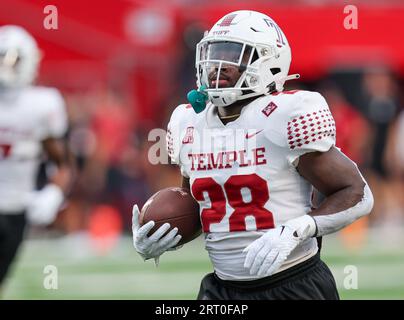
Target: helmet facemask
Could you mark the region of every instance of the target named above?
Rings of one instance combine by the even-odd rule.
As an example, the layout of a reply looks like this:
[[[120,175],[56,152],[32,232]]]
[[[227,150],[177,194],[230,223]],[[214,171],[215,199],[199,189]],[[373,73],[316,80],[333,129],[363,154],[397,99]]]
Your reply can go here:
[[[197,57],[196,61],[197,75],[197,83],[198,87],[204,87],[210,101],[217,106],[227,106],[239,100],[270,93],[276,89],[277,68],[270,66],[272,65],[277,66],[276,62],[272,62],[279,57],[276,49],[271,46],[253,44],[229,39],[230,40],[201,41],[197,46]],[[228,67],[239,69],[240,75],[237,81],[233,86],[223,86],[230,83],[220,80],[228,78],[223,70]]]

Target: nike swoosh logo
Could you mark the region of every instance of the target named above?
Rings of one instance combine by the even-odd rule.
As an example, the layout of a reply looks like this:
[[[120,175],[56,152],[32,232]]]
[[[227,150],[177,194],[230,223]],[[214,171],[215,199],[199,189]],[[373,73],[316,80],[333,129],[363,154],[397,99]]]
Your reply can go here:
[[[250,134],[247,133],[245,137],[246,137],[246,139],[252,138],[253,137],[259,133],[263,131],[263,129],[260,130],[254,133]]]

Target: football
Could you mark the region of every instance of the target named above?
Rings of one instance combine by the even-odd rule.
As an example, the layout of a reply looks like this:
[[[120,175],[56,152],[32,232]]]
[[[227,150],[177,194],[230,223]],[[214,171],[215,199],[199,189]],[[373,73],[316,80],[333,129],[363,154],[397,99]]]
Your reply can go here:
[[[162,225],[167,222],[171,225],[170,231],[173,227],[178,227],[178,232],[182,237],[178,245],[178,246],[189,242],[197,237],[201,234],[201,224],[199,214],[199,205],[192,196],[189,190],[181,187],[171,187],[160,190],[147,200],[140,212],[139,221],[140,226],[141,226],[152,220],[155,221],[155,225],[149,233],[149,236]]]

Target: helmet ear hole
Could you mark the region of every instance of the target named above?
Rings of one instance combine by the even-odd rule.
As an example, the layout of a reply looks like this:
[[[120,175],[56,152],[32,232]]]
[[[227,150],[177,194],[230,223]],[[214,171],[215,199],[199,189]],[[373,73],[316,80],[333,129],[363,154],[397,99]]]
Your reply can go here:
[[[280,72],[281,72],[281,69],[279,68],[271,68],[270,71],[271,71],[273,75],[275,75]]]

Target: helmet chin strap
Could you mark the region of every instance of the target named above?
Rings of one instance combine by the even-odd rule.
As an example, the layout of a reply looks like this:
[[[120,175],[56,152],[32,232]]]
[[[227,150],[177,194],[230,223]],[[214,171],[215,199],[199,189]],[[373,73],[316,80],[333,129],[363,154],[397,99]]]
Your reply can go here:
[[[215,106],[220,107],[226,107],[232,104],[238,100],[240,100],[240,92],[236,91],[232,91],[234,92],[227,92],[223,93],[216,97],[214,92],[209,94],[209,99]]]
[[[209,99],[209,95],[205,92],[206,88],[205,86],[201,86],[198,90],[193,90],[189,92],[187,96],[188,100],[192,106],[196,113],[200,113],[205,109],[207,100]],[[230,104],[238,100],[242,100],[251,97],[250,95],[242,96],[242,95],[237,97],[237,93],[231,92],[228,97],[225,97],[223,101],[223,97],[217,98],[211,100],[217,100],[212,103],[219,106],[225,106],[230,105],[221,101],[225,102],[230,99]],[[292,74],[283,78],[284,82],[291,80],[299,79],[301,74]]]

